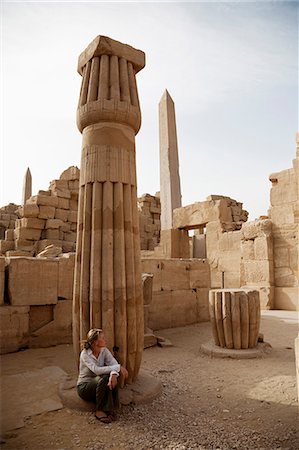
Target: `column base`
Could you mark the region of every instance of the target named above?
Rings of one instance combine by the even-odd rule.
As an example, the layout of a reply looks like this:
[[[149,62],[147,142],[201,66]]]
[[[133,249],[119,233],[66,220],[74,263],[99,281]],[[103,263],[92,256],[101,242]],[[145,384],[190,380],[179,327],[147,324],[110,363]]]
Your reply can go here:
[[[123,388],[119,390],[119,396],[121,405],[138,404],[150,402],[162,393],[162,382],[143,370],[141,369],[135,382],[127,385]],[[60,384],[59,389],[59,395],[64,407],[81,411],[90,412],[95,410],[95,403],[85,401],[78,396],[76,387],[77,379],[68,378],[68,379]]]

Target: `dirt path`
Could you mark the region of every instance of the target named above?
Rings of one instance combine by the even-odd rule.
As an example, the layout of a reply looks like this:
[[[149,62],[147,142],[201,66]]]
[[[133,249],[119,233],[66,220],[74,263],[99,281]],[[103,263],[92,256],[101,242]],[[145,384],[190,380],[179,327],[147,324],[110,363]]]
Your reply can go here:
[[[123,407],[118,422],[108,425],[101,424],[95,420],[92,413],[83,413],[65,408],[61,410],[28,418],[24,427],[5,434],[1,448],[19,450],[58,449],[62,450],[79,449],[97,450],[104,449],[178,449],[271,449],[286,448],[294,450],[299,448],[297,429],[298,409],[294,357],[294,340],[298,332],[298,326],[295,322],[269,312],[262,317],[261,332],[273,348],[270,354],[258,359],[248,360],[237,360],[212,358],[200,352],[200,344],[211,340],[211,332],[209,323],[161,331],[157,333],[171,340],[174,346],[167,348],[151,348],[144,351],[142,367],[161,380],[163,384],[163,394],[150,404]],[[59,366],[72,376],[76,376],[76,369],[73,359],[71,346],[63,345],[44,349],[34,349],[2,356],[2,373],[6,375],[51,365]]]

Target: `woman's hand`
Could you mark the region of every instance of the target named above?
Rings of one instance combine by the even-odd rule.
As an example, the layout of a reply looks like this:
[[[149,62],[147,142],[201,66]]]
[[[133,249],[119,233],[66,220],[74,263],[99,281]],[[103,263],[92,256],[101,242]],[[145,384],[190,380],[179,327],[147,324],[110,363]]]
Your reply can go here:
[[[123,378],[124,379],[128,378],[128,372],[126,368],[122,366],[120,368],[120,374]]]
[[[111,390],[115,388],[117,384],[117,375],[115,374],[110,374],[108,385],[109,389]]]

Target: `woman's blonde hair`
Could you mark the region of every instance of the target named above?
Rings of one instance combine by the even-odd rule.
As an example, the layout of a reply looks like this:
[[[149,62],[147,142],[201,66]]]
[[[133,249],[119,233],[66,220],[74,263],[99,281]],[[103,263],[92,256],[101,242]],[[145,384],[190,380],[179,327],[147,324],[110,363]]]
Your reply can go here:
[[[95,342],[98,338],[103,332],[103,330],[98,328],[93,328],[92,330],[91,328],[87,334],[87,339],[81,342],[81,346],[86,349],[90,349],[93,342]]]

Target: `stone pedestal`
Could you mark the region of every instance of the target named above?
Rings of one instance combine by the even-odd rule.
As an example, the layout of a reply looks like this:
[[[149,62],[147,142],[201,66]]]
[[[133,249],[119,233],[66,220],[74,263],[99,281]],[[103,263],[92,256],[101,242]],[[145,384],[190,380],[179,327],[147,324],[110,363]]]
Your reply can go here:
[[[143,52],[104,36],[98,36],[79,57],[78,72],[83,76],[77,115],[77,125],[83,136],[80,177],[77,243],[73,307],[73,340],[76,357],[79,356],[80,347],[79,342],[85,338],[89,328],[98,327],[104,330],[110,349],[117,345],[119,362],[127,368],[129,373],[128,383],[132,382],[137,376],[142,358],[144,329],[143,324],[143,305],[141,279],[140,246],[137,200],[135,149],[135,137],[141,125],[141,118],[135,74],[145,66],[145,56]]]
[[[216,289],[209,292],[209,309],[213,335],[216,346],[224,348],[237,350],[253,348],[257,346],[260,322],[260,305],[259,292],[255,290],[242,290],[220,289]]]

